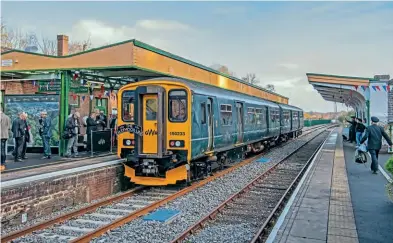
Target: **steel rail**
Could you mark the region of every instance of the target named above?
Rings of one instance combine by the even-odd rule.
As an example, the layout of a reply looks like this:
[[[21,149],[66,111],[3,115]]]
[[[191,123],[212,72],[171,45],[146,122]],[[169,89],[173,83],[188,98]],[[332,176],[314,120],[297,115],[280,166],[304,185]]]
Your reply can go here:
[[[110,224],[101,227],[72,241],[73,242],[89,242],[90,239],[102,235],[107,231],[118,227],[139,217],[148,213],[170,201],[171,201],[216,179],[229,173],[236,169],[245,165],[265,155],[262,153],[247,159],[213,175],[205,179],[170,196],[138,210],[115,221]],[[148,187],[144,186],[140,186],[124,193],[120,194],[84,207],[42,222],[32,226],[13,232],[1,237],[1,242],[7,242],[31,233],[35,231],[44,229],[56,224],[61,223],[69,219],[80,216],[95,210],[100,207],[108,205],[112,203],[123,199],[139,192]],[[301,134],[298,138],[305,136],[316,131],[310,128],[306,133]],[[317,127],[316,130],[324,129],[325,127]],[[326,126],[327,129],[329,126]]]
[[[293,191],[296,187],[306,171],[308,167],[312,161],[318,153],[331,133],[330,132],[328,136],[327,137],[318,147],[308,160],[294,180],[292,182],[272,211],[269,215],[253,238],[249,243],[262,242],[262,237],[264,236],[272,222],[274,218],[275,218],[285,205],[285,204],[289,199]]]
[[[56,217],[42,222],[35,225],[31,226],[9,234],[2,237],[0,242],[8,242],[15,239],[23,236],[38,230],[44,229],[49,227],[55,224],[63,222],[74,217],[80,216],[95,210],[100,207],[108,205],[112,203],[123,199],[141,191],[142,190],[148,188],[145,186],[141,186],[131,190],[109,198],[92,204],[80,209],[74,210],[70,212]]]
[[[300,147],[288,155],[283,159],[272,167],[256,178],[244,187],[238,192],[234,194],[221,204],[215,208],[203,218],[193,225],[191,226],[175,239],[170,243],[177,243],[181,242],[185,239],[191,234],[195,233],[198,229],[203,228],[204,224],[208,221],[214,219],[216,215],[222,211],[232,201],[248,191],[253,187],[253,185],[262,180],[272,173],[280,164],[296,153],[302,148],[308,144],[318,136],[331,127],[328,125],[324,130],[308,141]],[[323,142],[322,142],[316,151],[318,151]],[[314,152],[313,157],[316,152]],[[324,141],[328,138],[327,137]]]

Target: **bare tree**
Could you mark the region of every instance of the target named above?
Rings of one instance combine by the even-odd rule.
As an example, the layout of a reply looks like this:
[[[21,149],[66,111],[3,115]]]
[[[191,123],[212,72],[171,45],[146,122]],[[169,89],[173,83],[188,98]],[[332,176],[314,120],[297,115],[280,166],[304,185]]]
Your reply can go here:
[[[242,77],[242,80],[248,83],[253,84],[255,85],[259,83],[259,81],[256,77],[255,73],[246,73],[248,74],[244,77]]]
[[[265,86],[265,90],[266,89],[272,92],[275,92],[275,86],[272,84],[268,84]]]
[[[19,30],[8,29],[2,22],[1,27],[1,45],[2,49],[12,49],[25,50],[29,46],[36,46],[39,52],[43,54],[50,55],[57,55],[57,40],[44,37],[39,37],[34,33],[24,33]],[[68,54],[73,54],[87,50],[92,48],[92,45],[90,37],[83,41],[69,41],[69,47]]]

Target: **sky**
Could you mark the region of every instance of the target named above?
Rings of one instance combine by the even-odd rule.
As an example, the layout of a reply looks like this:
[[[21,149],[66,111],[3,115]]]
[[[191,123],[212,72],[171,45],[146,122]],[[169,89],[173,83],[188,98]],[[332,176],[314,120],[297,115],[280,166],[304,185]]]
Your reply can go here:
[[[159,48],[207,66],[218,64],[226,66],[240,78],[249,73],[255,73],[261,85],[274,84],[277,92],[289,98],[289,102],[308,111],[328,112],[334,110],[334,104],[324,101],[319,94],[307,81],[306,73],[320,73],[349,76],[372,77],[376,74],[393,74],[393,2],[180,2],[28,2],[2,1],[1,6],[2,21],[10,28],[28,32],[34,32],[41,36],[55,39],[57,34],[67,34],[71,40],[82,40],[90,36],[94,47],[134,38]],[[339,106],[339,110],[346,107]]]

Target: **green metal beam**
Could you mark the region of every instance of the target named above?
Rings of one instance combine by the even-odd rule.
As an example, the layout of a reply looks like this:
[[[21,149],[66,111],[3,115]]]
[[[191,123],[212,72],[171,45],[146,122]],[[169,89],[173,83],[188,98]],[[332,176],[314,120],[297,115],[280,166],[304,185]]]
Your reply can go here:
[[[60,104],[59,125],[59,132],[60,136],[59,141],[59,154],[60,156],[64,156],[66,151],[67,144],[67,140],[63,139],[63,137],[65,126],[66,121],[68,118],[68,103],[70,87],[71,76],[70,72],[66,71],[62,71],[61,74],[61,83],[60,100]]]

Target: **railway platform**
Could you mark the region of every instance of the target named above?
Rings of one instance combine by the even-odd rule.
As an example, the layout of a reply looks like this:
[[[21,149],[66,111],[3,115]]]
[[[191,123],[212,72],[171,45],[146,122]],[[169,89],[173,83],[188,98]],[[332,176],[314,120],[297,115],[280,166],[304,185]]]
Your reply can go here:
[[[331,243],[335,242],[346,243],[378,243],[391,242],[393,238],[393,221],[389,220],[393,217],[393,203],[386,197],[385,186],[391,176],[383,171],[383,167],[390,155],[384,153],[380,157],[380,173],[376,175],[372,174],[370,168],[370,161],[365,165],[354,163],[355,146],[342,140],[342,128],[337,128],[325,143],[309,168],[308,174],[302,180],[287,204],[266,242],[283,243],[319,243],[326,242]]]

